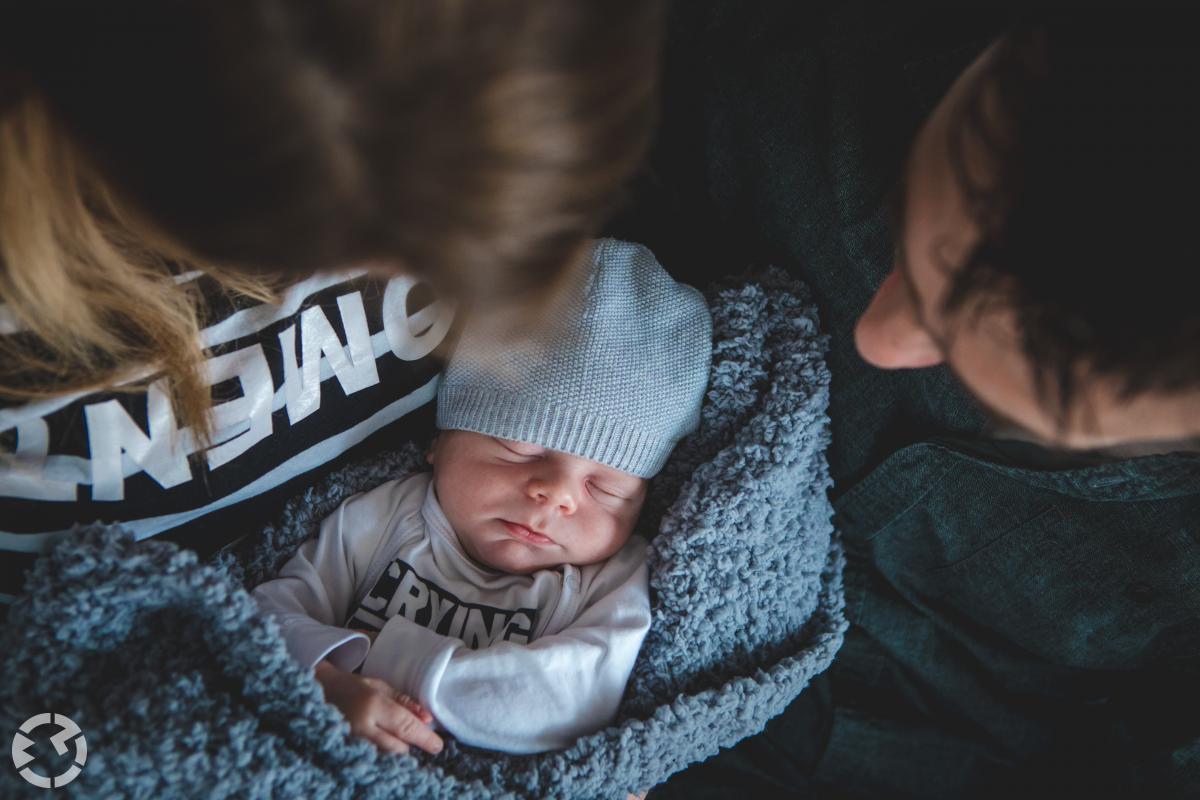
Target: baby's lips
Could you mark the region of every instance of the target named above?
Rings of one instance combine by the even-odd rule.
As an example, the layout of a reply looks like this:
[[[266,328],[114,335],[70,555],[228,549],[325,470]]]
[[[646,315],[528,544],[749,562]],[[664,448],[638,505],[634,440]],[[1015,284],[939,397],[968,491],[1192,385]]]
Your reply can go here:
[[[536,544],[556,544],[555,540],[548,536],[524,524],[507,520],[501,520],[511,532],[521,538]]]

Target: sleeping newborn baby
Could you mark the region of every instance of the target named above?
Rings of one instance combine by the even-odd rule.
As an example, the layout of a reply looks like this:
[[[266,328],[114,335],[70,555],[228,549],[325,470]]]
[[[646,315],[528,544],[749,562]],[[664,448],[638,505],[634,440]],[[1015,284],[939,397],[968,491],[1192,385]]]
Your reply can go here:
[[[439,729],[470,745],[513,753],[555,750],[612,722],[650,621],[645,542],[631,535],[645,496],[647,480],[659,471],[678,440],[697,427],[711,359],[711,319],[699,292],[672,280],[644,247],[604,239],[594,247],[584,276],[552,314],[516,340],[500,341],[468,325],[447,368],[437,402],[437,437],[427,457],[434,470],[397,479],[347,500],[284,566],[278,576],[253,590],[262,609],[277,618],[291,655],[314,670],[328,700],[342,710],[353,732],[386,750],[404,752],[411,745],[436,754],[442,747]]]

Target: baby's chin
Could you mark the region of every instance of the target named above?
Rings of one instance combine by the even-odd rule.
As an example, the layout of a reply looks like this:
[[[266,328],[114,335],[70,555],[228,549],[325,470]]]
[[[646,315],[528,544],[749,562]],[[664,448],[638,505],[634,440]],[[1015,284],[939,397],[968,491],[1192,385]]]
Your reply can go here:
[[[486,566],[504,573],[528,575],[540,570],[560,568],[566,562],[560,558],[555,558],[550,553],[537,553],[538,548],[513,540],[496,540],[476,547],[475,557]]]

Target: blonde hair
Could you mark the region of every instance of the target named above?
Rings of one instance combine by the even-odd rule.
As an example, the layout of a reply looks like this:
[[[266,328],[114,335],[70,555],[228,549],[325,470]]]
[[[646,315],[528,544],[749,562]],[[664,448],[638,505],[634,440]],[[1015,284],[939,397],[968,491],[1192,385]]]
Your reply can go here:
[[[152,380],[165,377],[180,424],[190,426],[202,442],[210,435],[211,394],[203,375],[204,354],[199,339],[204,304],[194,281],[178,280],[182,271],[199,270],[215,278],[225,290],[267,301],[274,296],[269,282],[204,264],[140,217],[116,196],[48,110],[42,97],[28,91],[0,116],[0,300],[17,329],[0,336],[0,398],[23,401],[102,389],[141,390]]]

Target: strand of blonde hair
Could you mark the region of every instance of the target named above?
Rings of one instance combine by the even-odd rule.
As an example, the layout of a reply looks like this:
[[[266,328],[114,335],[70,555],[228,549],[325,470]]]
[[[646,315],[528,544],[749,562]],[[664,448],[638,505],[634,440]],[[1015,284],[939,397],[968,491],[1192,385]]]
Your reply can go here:
[[[157,230],[114,194],[35,92],[29,92],[0,116],[0,300],[18,330],[0,337],[0,397],[22,401],[97,390],[141,391],[149,382],[164,378],[180,425],[189,427],[201,443],[211,437],[211,392],[203,376],[205,354],[200,342],[204,303],[195,282],[176,279],[183,270],[198,270],[215,278],[224,291],[269,301],[276,295],[269,279],[248,277],[197,259]]]

